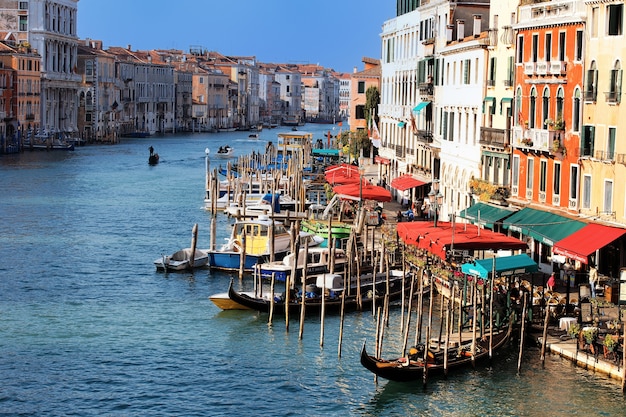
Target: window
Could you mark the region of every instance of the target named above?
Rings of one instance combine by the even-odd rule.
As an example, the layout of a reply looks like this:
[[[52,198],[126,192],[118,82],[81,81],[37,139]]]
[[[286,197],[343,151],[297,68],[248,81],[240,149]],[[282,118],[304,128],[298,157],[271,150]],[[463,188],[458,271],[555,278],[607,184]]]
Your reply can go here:
[[[508,59],[507,74],[507,78],[504,82],[506,87],[507,86],[509,87],[513,86],[514,74],[514,59],[511,55]]]
[[[463,84],[470,84],[471,70],[471,62],[469,59],[465,59],[467,60],[464,60],[463,73]]]
[[[572,130],[576,132],[580,131],[580,122],[581,100],[581,93],[579,88],[576,88],[574,93],[573,102],[572,126]]]
[[[571,165],[570,172],[570,193],[569,198],[572,200],[577,200],[578,198],[578,188],[579,184],[578,183],[579,167],[576,165]]]
[[[363,81],[359,81],[358,84],[358,93],[361,94],[365,93],[365,82]]]
[[[583,185],[582,194],[583,192],[582,201],[582,207],[585,209],[589,209],[591,206],[591,176],[589,175],[584,175],[583,178]]]
[[[455,114],[454,112],[450,112],[449,115],[450,120],[449,131],[448,141],[453,141],[454,139],[454,128],[455,118]]]
[[[19,4],[19,9],[22,10],[28,10],[28,2],[26,1],[20,1]]]
[[[606,101],[613,103],[619,103],[621,94],[621,83],[622,73],[620,61],[616,61],[613,69],[611,70],[609,91],[606,95]]]
[[[538,34],[533,34],[532,39],[532,52],[531,50],[532,58],[532,62],[537,62],[538,60],[538,40],[539,42]]]
[[[524,37],[519,35],[518,40],[516,59],[516,63],[523,63],[524,53]]]
[[[534,174],[534,159],[530,158],[527,161],[526,185],[527,190],[532,190],[533,186]]]
[[[518,155],[514,155],[513,158],[513,163],[511,168],[512,174],[512,186],[514,190],[518,190],[519,180],[519,174],[520,158]],[[515,196],[518,193],[514,192]]]
[[[545,160],[541,160],[540,163],[540,178],[539,191],[542,192],[546,192],[547,176],[547,161]]]
[[[591,13],[591,37],[596,38],[598,35],[598,13],[599,15],[598,7],[593,7]]]
[[[597,86],[598,72],[596,66],[596,62],[592,61],[589,69],[587,72],[585,83],[585,90],[584,95],[585,101],[596,101],[597,97]]]
[[[355,118],[359,120],[364,120],[365,118],[365,116],[364,105],[357,105],[355,109]]]
[[[575,61],[582,61],[583,57],[583,46],[584,34],[583,30],[577,30],[576,34],[575,53],[575,58],[574,56]]]
[[[489,71],[489,77],[487,81],[487,85],[490,86],[495,86],[496,74],[496,64],[497,60],[495,56],[490,58]]]
[[[615,148],[616,132],[616,128],[614,127],[609,127],[608,132],[608,141],[607,146],[606,159],[611,160],[613,160],[615,156]]]
[[[613,212],[612,205],[612,199],[613,181],[611,180],[605,180],[604,183],[604,199],[603,212],[609,214]]]
[[[515,109],[517,113],[516,122],[517,125],[523,125],[522,108],[522,92],[521,87],[516,88],[515,101]]]
[[[622,35],[623,27],[623,4],[616,4],[607,6],[608,14],[608,30],[607,34],[610,36],[615,36]]]
[[[559,52],[558,50],[559,61],[565,61],[566,53],[566,33],[564,32],[559,32]]]
[[[19,16],[19,31],[28,31],[28,17],[26,16]]]
[[[535,88],[533,87],[531,90],[529,108],[529,128],[535,128],[536,120],[536,103],[537,93]]]
[[[555,162],[554,165],[553,186],[553,194],[556,196],[560,195],[561,175],[561,163],[559,162]]]
[[[550,33],[546,33],[545,38],[545,58],[546,62],[550,62],[551,58],[552,48],[552,34]]]
[[[549,117],[549,108],[550,92],[547,86],[544,90],[542,100],[542,119],[541,123],[543,129],[548,129],[548,126],[546,122]]]
[[[581,156],[593,156],[594,144],[595,127],[590,125],[583,126],[582,145],[582,151]]]
[[[557,91],[556,104],[555,121],[563,120],[563,116],[564,96],[564,91],[562,87],[559,87]]]

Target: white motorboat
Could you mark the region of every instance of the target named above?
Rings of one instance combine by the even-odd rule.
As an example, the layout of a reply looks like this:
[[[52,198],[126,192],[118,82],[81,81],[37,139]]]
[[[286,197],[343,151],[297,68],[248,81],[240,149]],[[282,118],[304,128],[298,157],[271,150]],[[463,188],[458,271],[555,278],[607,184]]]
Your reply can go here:
[[[169,256],[163,256],[155,260],[154,263],[158,271],[179,271],[200,268],[207,266],[209,260],[209,256],[206,251],[198,249],[195,250],[195,255],[192,260],[191,254],[192,250],[191,248],[187,248],[180,250]]]
[[[217,152],[217,156],[223,158],[228,158],[232,157],[234,153],[234,149],[229,145],[224,145],[226,146],[220,146]]]

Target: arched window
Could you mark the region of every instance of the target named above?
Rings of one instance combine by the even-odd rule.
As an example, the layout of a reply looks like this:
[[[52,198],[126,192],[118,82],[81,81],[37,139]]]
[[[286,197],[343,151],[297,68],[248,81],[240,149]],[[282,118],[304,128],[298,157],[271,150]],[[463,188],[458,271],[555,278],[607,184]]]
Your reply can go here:
[[[532,87],[530,94],[529,109],[529,128],[535,128],[536,124],[536,104],[537,92],[535,87]]]
[[[585,101],[596,101],[597,97],[597,83],[598,75],[597,71],[596,62],[592,61],[586,75],[584,97]]]
[[[563,87],[559,87],[557,91],[556,104],[555,121],[558,121],[563,119],[564,93]]]
[[[572,130],[576,132],[580,131],[581,99],[581,92],[578,86],[574,91],[572,111]]]
[[[620,102],[621,90],[621,81],[622,75],[621,64],[619,60],[617,60],[614,65],[613,69],[611,71],[610,84],[610,88],[607,94],[606,99],[607,102],[618,103]]]
[[[548,87],[545,87],[543,92],[542,103],[542,126],[543,130],[548,128],[547,121],[550,118],[549,113],[549,111],[550,91]]]

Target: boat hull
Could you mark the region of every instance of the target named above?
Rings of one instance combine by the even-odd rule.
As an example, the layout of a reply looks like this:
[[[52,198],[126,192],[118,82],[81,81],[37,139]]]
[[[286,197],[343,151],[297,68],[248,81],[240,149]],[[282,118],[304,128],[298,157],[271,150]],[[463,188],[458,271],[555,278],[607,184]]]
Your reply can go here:
[[[208,259],[209,268],[221,270],[240,270],[241,254],[242,253],[234,251],[208,251],[209,261]],[[269,261],[270,256],[269,254],[255,255],[246,254],[244,266],[244,270],[248,271],[252,271],[257,264]],[[285,256],[287,252],[280,252],[275,254],[275,259],[280,260]]]
[[[210,296],[209,299],[219,308],[223,310],[249,310],[249,308],[238,303],[234,301],[229,297],[227,291],[222,293],[218,293]]]
[[[192,264],[189,261],[189,257],[190,249],[184,249],[177,252],[170,256],[165,256],[154,261],[157,271],[181,271],[206,267],[209,261],[209,256],[205,251],[197,250]]]

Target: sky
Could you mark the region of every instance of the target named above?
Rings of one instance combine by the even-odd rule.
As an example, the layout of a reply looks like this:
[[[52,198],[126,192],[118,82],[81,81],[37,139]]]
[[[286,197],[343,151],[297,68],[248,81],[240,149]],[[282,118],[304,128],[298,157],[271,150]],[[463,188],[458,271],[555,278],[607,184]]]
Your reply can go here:
[[[395,16],[396,0],[226,0],[78,0],[78,35],[82,40],[86,38],[103,41],[104,50],[111,46],[126,47],[130,45],[132,50],[167,49],[178,49],[188,52],[191,46],[234,56],[256,56],[258,61],[269,63],[305,63],[316,64],[342,72],[352,72],[354,67],[363,71],[362,57],[380,59],[381,43],[380,35],[383,23]]]

